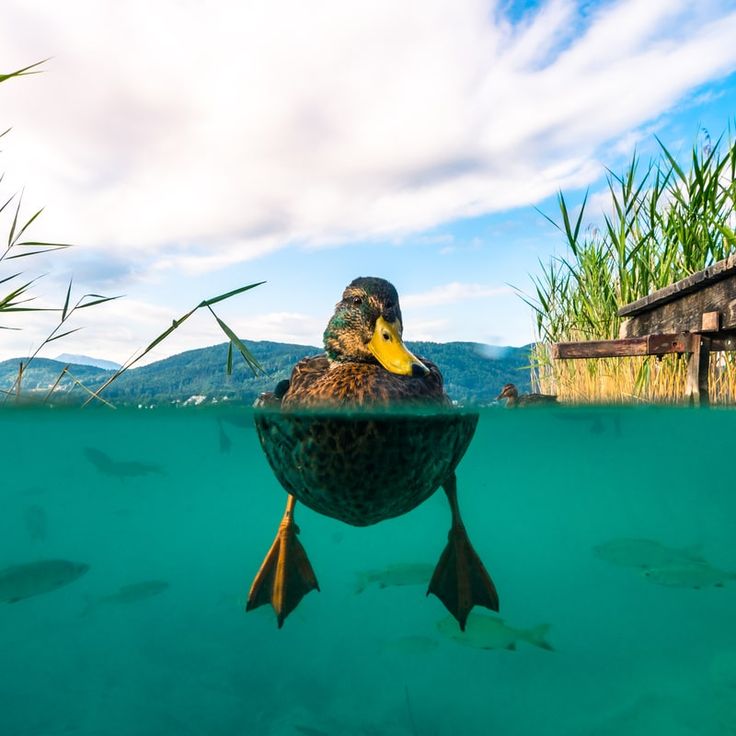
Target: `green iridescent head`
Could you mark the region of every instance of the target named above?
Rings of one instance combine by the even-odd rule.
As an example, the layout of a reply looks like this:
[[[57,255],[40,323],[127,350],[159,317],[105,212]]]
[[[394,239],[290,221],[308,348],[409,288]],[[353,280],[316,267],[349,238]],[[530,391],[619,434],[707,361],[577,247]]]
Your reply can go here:
[[[350,362],[380,364],[388,371],[402,375],[425,376],[429,369],[407,350],[402,341],[403,326],[398,294],[394,286],[384,279],[373,277],[359,277],[352,281],[346,288],[324,333],[324,345],[328,360],[337,363]]]

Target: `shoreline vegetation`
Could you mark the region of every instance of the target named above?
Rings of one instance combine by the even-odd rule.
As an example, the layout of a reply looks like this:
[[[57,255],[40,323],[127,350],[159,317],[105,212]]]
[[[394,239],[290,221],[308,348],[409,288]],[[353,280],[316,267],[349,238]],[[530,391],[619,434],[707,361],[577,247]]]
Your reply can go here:
[[[210,404],[225,401],[250,405],[261,392],[272,390],[279,380],[288,378],[294,365],[302,358],[321,352],[319,347],[264,341],[243,340],[244,347],[263,369],[254,373],[244,360],[234,362],[230,375],[223,366],[231,349],[227,343],[191,350],[139,367],[133,368],[107,388],[103,396],[114,406],[149,406]],[[409,342],[410,349],[442,365],[448,396],[464,405],[491,405],[504,382],[514,381],[521,391],[529,391],[529,358],[531,346],[500,348],[465,342],[443,343]],[[101,386],[116,372],[87,365],[67,365],[59,361],[37,358],[26,372],[20,399],[21,404],[81,405],[89,395],[81,386]],[[0,362],[0,392],[10,386],[16,377],[19,358]],[[57,385],[56,380],[65,367],[66,371]]]
[[[616,314],[621,307],[736,253],[736,144],[730,130],[714,143],[704,129],[701,142],[693,147],[689,167],[684,169],[659,139],[660,156],[644,165],[635,153],[623,174],[608,173],[608,208],[601,225],[585,225],[587,194],[578,212],[573,214],[562,192],[558,198],[560,222],[546,216],[563,234],[567,252],[550,260],[533,279],[535,296],[519,295],[534,311],[538,339],[532,353],[533,384],[546,393],[557,394],[564,403],[680,403],[684,396],[686,362],[675,355],[553,361],[550,352],[551,343],[618,338],[622,319]],[[711,353],[709,372],[711,404],[732,404],[736,399],[736,356],[734,352]]]

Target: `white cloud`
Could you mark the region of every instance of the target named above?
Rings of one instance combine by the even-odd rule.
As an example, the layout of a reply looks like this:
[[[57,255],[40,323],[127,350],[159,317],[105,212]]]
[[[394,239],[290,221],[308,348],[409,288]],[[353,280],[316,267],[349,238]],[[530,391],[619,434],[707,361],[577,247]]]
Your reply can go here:
[[[468,300],[493,298],[502,295],[513,293],[511,287],[494,287],[478,284],[472,284],[456,282],[438,286],[426,292],[405,295],[400,299],[402,308],[408,308],[415,309],[421,307],[432,307],[456,303]]]
[[[272,312],[234,320],[230,325],[239,335],[251,340],[266,340],[307,345],[321,346],[327,318],[319,319],[307,314],[287,312]]]
[[[638,0],[605,3],[583,23],[570,0],[552,0],[516,27],[500,17],[496,2],[437,0],[303,3],[293,0],[211,3],[190,1],[5,0],[0,38],[5,70],[53,55],[43,75],[2,84],[3,125],[15,126],[4,143],[3,164],[13,185],[30,184],[35,199],[49,204],[42,230],[128,258],[159,260],[159,268],[215,269],[295,243],[317,246],[413,233],[456,218],[533,203],[557,190],[585,185],[599,175],[598,152],[664,112],[700,85],[736,69],[736,12],[730,3]]]

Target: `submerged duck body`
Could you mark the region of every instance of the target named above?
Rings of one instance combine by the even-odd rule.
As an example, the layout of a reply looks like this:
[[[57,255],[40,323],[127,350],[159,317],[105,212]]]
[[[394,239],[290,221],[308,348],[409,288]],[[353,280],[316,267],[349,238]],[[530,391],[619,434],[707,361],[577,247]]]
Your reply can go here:
[[[388,412],[355,413],[295,412],[264,412],[256,416],[256,426],[264,451],[277,479],[296,499],[315,511],[355,526],[366,526],[410,512],[436,491],[461,460],[473,436],[478,420],[477,412],[439,411],[419,414]]]
[[[297,499],[318,512],[360,527],[411,511],[442,485],[449,499],[453,519],[448,544],[427,590],[437,595],[463,626],[471,607],[477,603],[498,611],[498,600],[494,585],[469,542],[457,507],[455,471],[472,438],[479,415],[454,410],[444,391],[441,371],[430,361],[413,355],[402,342],[403,326],[397,291],[387,280],[362,276],[347,286],[324,333],[325,354],[302,359],[294,368],[289,380],[258,399],[255,420],[262,447],[276,476],[289,495],[287,508],[276,538],[249,592],[247,609],[270,603],[276,611],[279,626],[307,592],[318,587],[315,574],[298,539],[292,513]]]

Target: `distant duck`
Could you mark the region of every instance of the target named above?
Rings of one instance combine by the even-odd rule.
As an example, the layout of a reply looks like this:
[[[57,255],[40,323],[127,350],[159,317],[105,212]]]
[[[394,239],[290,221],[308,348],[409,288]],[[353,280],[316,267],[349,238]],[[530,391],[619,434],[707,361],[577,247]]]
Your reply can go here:
[[[540,406],[553,404],[557,402],[557,396],[555,395],[537,393],[519,394],[515,384],[509,383],[503,386],[501,393],[497,396],[497,400],[506,399],[506,406],[510,408],[518,406]]]

